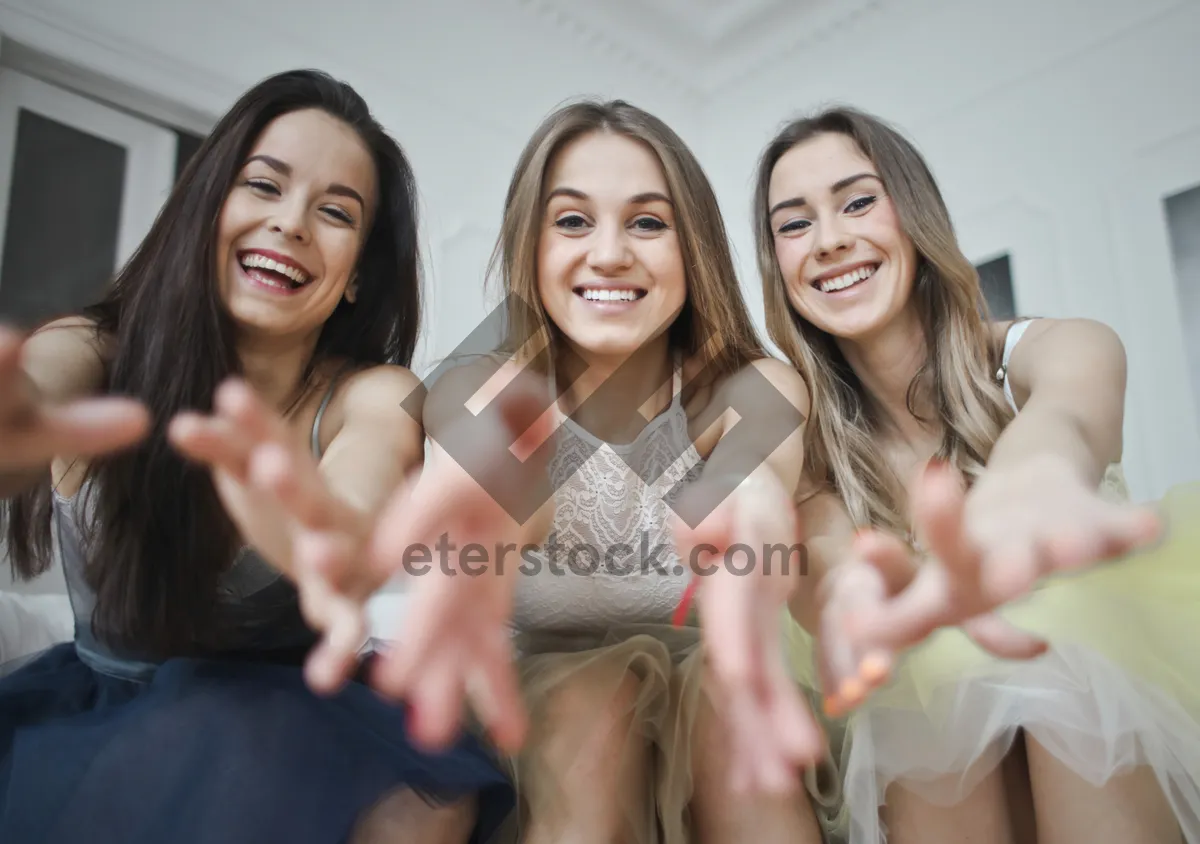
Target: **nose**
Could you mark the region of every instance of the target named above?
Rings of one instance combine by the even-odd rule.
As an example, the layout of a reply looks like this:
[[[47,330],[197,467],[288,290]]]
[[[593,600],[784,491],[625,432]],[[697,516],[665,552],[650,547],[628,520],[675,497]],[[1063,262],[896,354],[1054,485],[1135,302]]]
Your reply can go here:
[[[629,246],[626,233],[621,225],[599,225],[593,236],[588,253],[589,268],[600,274],[612,274],[629,268],[633,260],[633,254]]]
[[[823,222],[817,227],[815,252],[818,258],[823,260],[848,251],[852,245],[853,240],[836,215],[831,219]]]
[[[276,207],[275,212],[268,223],[269,230],[273,233],[278,234],[290,241],[307,243],[310,238],[308,223],[307,210],[303,203],[296,201],[291,202],[280,202]]]

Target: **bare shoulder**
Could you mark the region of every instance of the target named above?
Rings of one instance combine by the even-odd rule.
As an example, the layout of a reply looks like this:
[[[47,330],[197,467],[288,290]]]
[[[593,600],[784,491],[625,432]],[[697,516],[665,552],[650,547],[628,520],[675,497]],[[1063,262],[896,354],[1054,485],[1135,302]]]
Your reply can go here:
[[[38,387],[51,401],[65,401],[97,393],[104,388],[106,365],[111,360],[113,351],[111,338],[99,334],[95,323],[86,317],[72,316],[55,320],[40,327],[30,334],[23,346],[23,359],[25,368]]]
[[[421,440],[419,380],[407,367],[380,363],[343,375],[335,385],[321,419],[319,430],[322,452],[328,451],[345,431],[353,431],[355,437],[369,437],[380,449],[390,442],[408,442]],[[323,389],[311,399],[310,409],[305,419],[314,419],[317,412],[316,404],[325,396]]]
[[[803,426],[808,417],[811,405],[808,385],[797,371],[787,363],[770,356],[750,362],[739,370],[693,392],[686,405],[690,428],[699,453],[707,454],[740,417],[758,421],[753,424]],[[771,414],[771,418],[754,415]]]
[[[410,398],[421,386],[421,381],[410,369],[397,365],[383,364],[370,367],[353,373],[346,378],[341,390],[344,402],[348,405],[372,407],[383,405],[391,407]]]
[[[500,394],[503,389],[518,380],[527,381],[536,378],[520,363],[500,355],[478,355],[454,363],[446,368],[430,385],[422,387],[424,393],[423,416],[426,429],[434,429],[461,417],[464,412],[478,413]]]
[[[1124,346],[1117,332],[1106,323],[1088,318],[1038,318],[1030,320],[1012,353],[1015,360],[1020,349],[1022,354],[1033,348],[1052,344],[1056,350],[1071,346],[1103,352],[1123,351]],[[994,322],[991,326],[993,339],[998,348],[1003,348],[1009,330],[1020,321],[1014,320]]]
[[[1126,355],[1124,345],[1118,333],[1106,323],[1086,318],[1067,318],[1063,319],[1043,318],[1031,322],[1012,351],[1009,366],[1010,375],[1016,378],[1029,377],[1037,370],[1050,366],[1056,369],[1098,366],[1124,368]]]
[[[348,374],[336,388],[330,403],[329,414],[346,425],[362,421],[392,425],[420,425],[423,397],[420,379],[406,367],[381,363]]]
[[[715,385],[714,396],[722,407],[727,406],[739,408],[739,412],[760,408],[779,407],[777,400],[781,395],[806,419],[811,407],[809,390],[806,381],[791,365],[773,357],[765,357],[751,362],[736,372],[723,379]]]

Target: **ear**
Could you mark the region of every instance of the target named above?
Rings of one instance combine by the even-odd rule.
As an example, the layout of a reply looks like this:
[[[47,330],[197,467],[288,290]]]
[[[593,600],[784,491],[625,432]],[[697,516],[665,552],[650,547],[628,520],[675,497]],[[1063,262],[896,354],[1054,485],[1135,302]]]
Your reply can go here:
[[[344,297],[346,301],[352,304],[356,301],[357,293],[357,275],[352,276],[344,292]]]

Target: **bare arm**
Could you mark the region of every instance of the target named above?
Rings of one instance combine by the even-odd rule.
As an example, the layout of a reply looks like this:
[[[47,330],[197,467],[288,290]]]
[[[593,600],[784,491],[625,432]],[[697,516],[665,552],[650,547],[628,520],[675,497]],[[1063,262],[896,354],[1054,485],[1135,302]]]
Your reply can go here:
[[[1007,467],[1036,455],[1055,454],[1065,458],[1089,486],[1098,484],[1109,464],[1121,458],[1126,380],[1126,355],[1118,335],[1110,327],[1087,319],[1047,320],[1033,322],[1012,353],[1008,371],[1011,387],[1020,411],[994,445],[988,468]]]
[[[728,494],[741,485],[752,486],[764,482],[782,487],[788,496],[794,495],[803,473],[805,424],[810,405],[807,385],[791,366],[772,358],[755,361],[720,386],[719,406],[724,408],[721,435],[705,465],[698,483],[709,488],[703,506],[714,507]]]
[[[325,451],[320,463],[320,470],[332,493],[364,516],[372,517],[405,478],[422,464],[424,457],[424,434],[421,425],[404,407],[404,403],[420,386],[418,378],[409,369],[388,365],[374,367],[351,377],[342,389],[342,424]]]
[[[449,370],[433,384],[423,405],[423,425],[430,444],[428,468],[431,477],[440,477],[447,471],[464,472],[518,524],[522,544],[541,544],[548,534],[553,518],[553,496],[545,471],[546,451],[554,446],[543,411],[548,412],[550,397],[536,377],[515,363],[490,355]],[[527,437],[521,437],[510,450],[510,431],[528,430],[536,418],[542,421]],[[543,448],[538,460],[529,457],[536,449]]]

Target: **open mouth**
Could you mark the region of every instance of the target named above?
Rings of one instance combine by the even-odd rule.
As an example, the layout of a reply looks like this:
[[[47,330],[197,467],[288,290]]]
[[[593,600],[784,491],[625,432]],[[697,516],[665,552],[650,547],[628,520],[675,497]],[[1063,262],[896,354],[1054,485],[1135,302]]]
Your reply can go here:
[[[295,263],[281,256],[272,257],[258,251],[245,251],[238,254],[239,263],[248,277],[262,285],[286,291],[294,291],[300,289],[312,281],[312,275]]]
[[[575,294],[586,301],[596,303],[630,303],[635,302],[645,297],[647,293],[645,289],[630,287],[619,288],[613,287],[595,287],[581,286],[574,289]]]
[[[881,265],[879,262],[859,266],[850,270],[833,275],[826,274],[814,280],[811,285],[823,293],[832,293],[852,288],[866,281],[873,276]]]

